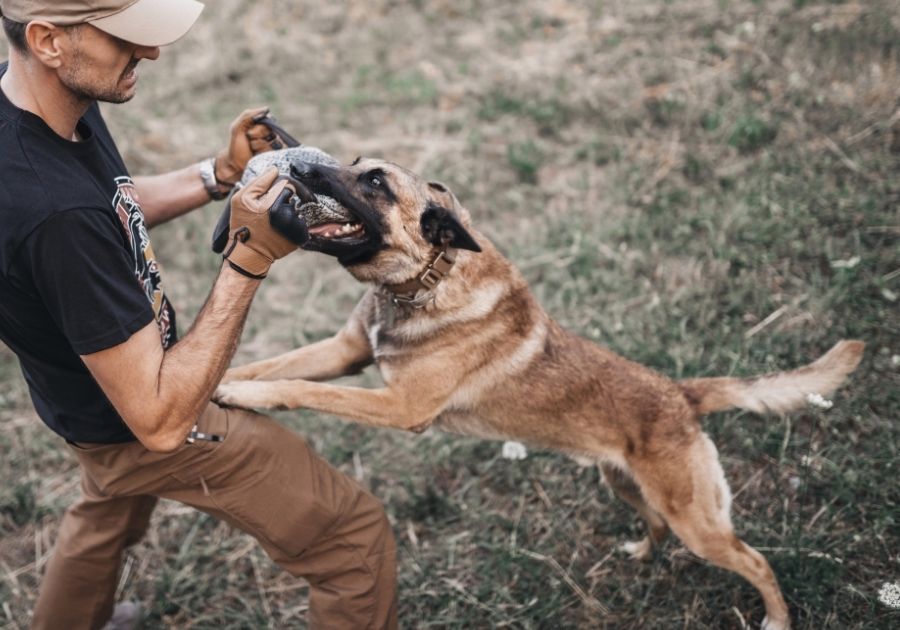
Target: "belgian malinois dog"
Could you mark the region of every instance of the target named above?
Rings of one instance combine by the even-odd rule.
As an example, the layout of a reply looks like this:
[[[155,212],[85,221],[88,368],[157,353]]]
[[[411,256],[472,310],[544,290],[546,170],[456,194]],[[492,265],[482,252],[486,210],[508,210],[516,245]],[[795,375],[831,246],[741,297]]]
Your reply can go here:
[[[789,612],[771,567],[763,556],[736,536],[730,517],[731,495],[713,444],[699,424],[700,415],[736,407],[759,413],[783,413],[805,405],[809,394],[830,395],[861,362],[863,342],[843,340],[815,362],[795,370],[746,379],[722,377],[675,381],[562,329],[538,304],[519,272],[471,224],[470,215],[443,184],[426,181],[402,167],[380,160],[358,159],[346,168],[310,164],[293,170],[307,198],[328,198],[335,203],[303,206],[311,237],[305,248],[335,256],[357,280],[372,285],[336,336],[279,356],[230,370],[215,396],[224,405],[271,409],[309,408],[376,427],[421,431],[430,426],[482,438],[516,440],[596,461],[614,492],[638,511],[649,527],[647,538],[624,547],[637,559],[645,559],[671,529],[692,552],[716,565],[740,574],[759,590],[766,608],[763,629],[782,630],[790,627]],[[317,383],[354,373],[375,362],[386,386],[377,390]]]

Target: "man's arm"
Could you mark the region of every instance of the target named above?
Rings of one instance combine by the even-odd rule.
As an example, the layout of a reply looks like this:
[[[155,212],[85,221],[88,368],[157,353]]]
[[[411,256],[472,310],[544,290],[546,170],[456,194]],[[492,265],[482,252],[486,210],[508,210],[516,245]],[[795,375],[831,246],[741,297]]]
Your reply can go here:
[[[150,450],[166,452],[173,450],[182,444],[206,404],[234,354],[248,310],[260,281],[246,277],[225,264],[204,307],[187,335],[166,352],[162,348],[156,323],[149,324],[122,344],[81,357],[110,401],[137,438]]]
[[[156,323],[145,326],[120,344],[80,356],[109,400],[138,439],[151,451],[172,451],[184,441],[234,354],[246,315],[261,278],[265,277],[272,263],[295,250],[297,245],[272,230],[268,217],[269,209],[276,204],[290,203],[291,192],[285,180],[276,181],[279,171],[273,167],[246,185],[231,198],[230,244],[226,251],[226,261],[207,301],[190,332],[179,342],[167,350],[162,348]]]
[[[150,228],[182,215],[205,204],[210,201],[210,196],[200,177],[200,164],[194,164],[180,170],[153,176],[139,176],[134,178],[135,183],[147,227]]]

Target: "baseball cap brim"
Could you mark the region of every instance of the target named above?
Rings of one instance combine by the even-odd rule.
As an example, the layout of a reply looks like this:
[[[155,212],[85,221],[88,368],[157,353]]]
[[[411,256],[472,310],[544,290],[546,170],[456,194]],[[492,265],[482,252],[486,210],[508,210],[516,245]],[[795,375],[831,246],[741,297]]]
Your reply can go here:
[[[98,19],[87,22],[107,33],[125,41],[142,46],[163,46],[173,43],[186,34],[196,21],[205,6],[201,3],[193,0],[138,0],[120,12]]]

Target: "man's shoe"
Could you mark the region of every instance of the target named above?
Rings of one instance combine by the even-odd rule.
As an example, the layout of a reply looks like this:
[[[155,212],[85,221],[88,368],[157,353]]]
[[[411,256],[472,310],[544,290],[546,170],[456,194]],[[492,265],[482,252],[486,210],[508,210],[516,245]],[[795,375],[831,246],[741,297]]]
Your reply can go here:
[[[135,630],[139,627],[142,617],[141,607],[139,603],[130,601],[126,601],[115,605],[112,617],[103,628],[103,630]]]

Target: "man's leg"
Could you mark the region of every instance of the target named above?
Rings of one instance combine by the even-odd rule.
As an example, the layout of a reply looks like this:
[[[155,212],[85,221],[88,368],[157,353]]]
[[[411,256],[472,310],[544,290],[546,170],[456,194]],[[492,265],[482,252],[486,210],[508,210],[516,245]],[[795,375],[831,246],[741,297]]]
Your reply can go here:
[[[379,630],[397,627],[395,542],[381,503],[356,483],[319,457],[301,436],[263,415],[210,405],[202,422],[203,432],[226,436],[223,443],[210,446],[211,456],[203,463],[172,474],[186,483],[188,489],[164,492],[159,495],[187,503],[227,521],[256,537],[269,556],[280,566],[293,575],[306,578],[310,583],[310,627],[332,630]]]
[[[395,628],[397,623],[395,547],[390,525],[378,500],[318,456],[298,434],[261,415],[239,410],[225,410],[211,404],[197,423],[202,433],[224,436],[224,442],[198,441],[169,454],[151,453],[138,445],[77,452],[82,464],[104,495],[152,494],[199,508],[253,535],[275,562],[293,575],[305,577],[311,584],[309,621],[313,628],[348,630]]]
[[[311,584],[309,622],[312,628],[359,630],[366,629],[379,630],[397,628],[396,575],[395,544],[390,524],[379,501],[322,459],[295,434],[290,453],[296,460],[289,469],[267,468],[267,482],[259,486],[260,496],[252,499],[245,489],[235,492],[211,490],[212,497],[222,504],[241,504],[241,513],[248,514],[247,503],[259,501],[280,507],[266,521],[258,521],[257,538],[270,557],[292,575],[305,577]],[[289,486],[302,478],[315,488],[314,493],[298,493]],[[265,424],[284,430],[268,418],[248,420],[261,423],[264,433],[272,429]],[[279,455],[260,452],[259,457]]]
[[[272,540],[281,536],[279,531],[271,535],[264,523],[255,533],[244,525],[246,530],[254,534],[268,555],[282,568],[295,576],[306,578],[310,582],[309,623],[312,628],[359,630],[368,629],[377,630],[397,628],[396,575],[395,545],[392,532],[381,505],[374,497],[358,488],[336,489],[334,496],[351,498],[336,509],[324,503],[304,505],[300,502],[285,504],[281,517],[287,522],[308,522],[328,525],[317,537],[308,537],[302,533],[303,527],[298,527],[298,539],[289,548]],[[309,546],[297,552],[296,545],[305,543]],[[328,526],[329,515],[337,518]]]
[[[53,554],[45,570],[33,616],[32,628],[38,630],[73,630],[102,628],[112,614],[118,576],[124,549],[140,540],[146,530],[153,509],[157,501],[155,497],[143,495],[115,498],[103,498],[96,495],[92,483],[82,471],[82,486],[84,497],[67,511],[62,520]]]

